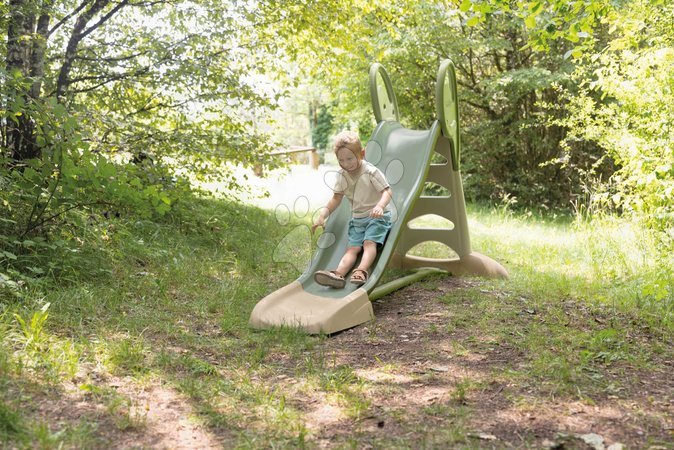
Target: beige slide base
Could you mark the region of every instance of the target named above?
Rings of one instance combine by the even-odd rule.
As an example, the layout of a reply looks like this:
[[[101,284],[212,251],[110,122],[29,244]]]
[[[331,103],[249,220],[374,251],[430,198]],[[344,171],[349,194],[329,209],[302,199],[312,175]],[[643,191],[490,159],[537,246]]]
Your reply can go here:
[[[461,258],[443,260],[426,258],[415,256],[406,256],[402,257],[396,254],[391,257],[390,267],[408,269],[428,267],[433,267],[444,270],[456,276],[469,275],[481,276],[489,278],[509,278],[508,273],[504,267],[494,260],[486,256],[476,252],[473,252]]]
[[[371,303],[365,290],[360,288],[341,298],[324,297],[306,292],[299,281],[294,282],[272,293],[260,301],[253,309],[250,320],[250,325],[255,328],[270,328],[283,326],[300,328],[304,331],[313,334],[330,334],[359,325],[374,319],[374,315]]]

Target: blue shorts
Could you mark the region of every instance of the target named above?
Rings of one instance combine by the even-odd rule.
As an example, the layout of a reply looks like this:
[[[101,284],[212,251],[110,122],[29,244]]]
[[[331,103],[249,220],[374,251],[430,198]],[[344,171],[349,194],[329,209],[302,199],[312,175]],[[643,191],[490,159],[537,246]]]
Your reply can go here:
[[[391,227],[391,213],[387,210],[382,218],[377,218],[368,217],[360,218],[351,218],[349,222],[348,231],[349,247],[362,247],[365,240],[373,241],[379,245],[383,244]]]

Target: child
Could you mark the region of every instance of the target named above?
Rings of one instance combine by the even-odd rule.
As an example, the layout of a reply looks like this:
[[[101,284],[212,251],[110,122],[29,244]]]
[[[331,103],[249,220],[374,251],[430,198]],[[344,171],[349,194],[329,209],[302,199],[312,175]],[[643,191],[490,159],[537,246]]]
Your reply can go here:
[[[348,231],[348,247],[337,268],[333,270],[315,272],[314,279],[319,284],[336,288],[342,288],[346,285],[345,276],[354,265],[360,252],[364,251],[360,263],[351,275],[350,282],[360,286],[367,281],[369,275],[368,271],[377,254],[378,247],[383,244],[391,225],[391,213],[386,209],[392,197],[392,191],[383,173],[375,166],[364,160],[364,149],[358,136],[355,132],[343,131],[336,136],[334,148],[340,168],[333,190],[334,194],[315,220],[312,229],[312,234],[317,227],[324,227],[326,219],[340,204],[345,195],[352,205],[352,217],[349,222]]]

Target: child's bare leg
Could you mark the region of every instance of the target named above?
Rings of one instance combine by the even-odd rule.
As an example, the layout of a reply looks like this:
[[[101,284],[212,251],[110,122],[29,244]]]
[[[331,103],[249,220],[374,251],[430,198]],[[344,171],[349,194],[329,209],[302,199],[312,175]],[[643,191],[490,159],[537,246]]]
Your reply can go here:
[[[377,253],[377,245],[374,241],[365,240],[363,248],[364,248],[363,255],[359,264],[357,268],[363,270],[368,271],[373,262],[376,257]]]
[[[360,247],[348,247],[337,268],[335,272],[341,276],[345,276],[354,265],[358,255],[362,248]]]

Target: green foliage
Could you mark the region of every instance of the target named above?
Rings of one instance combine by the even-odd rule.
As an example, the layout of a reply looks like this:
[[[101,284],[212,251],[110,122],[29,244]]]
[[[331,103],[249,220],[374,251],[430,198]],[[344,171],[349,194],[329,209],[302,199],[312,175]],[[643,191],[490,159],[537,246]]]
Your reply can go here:
[[[674,185],[671,123],[674,56],[674,36],[669,18],[674,12],[670,3],[662,0],[641,0],[629,2],[610,2],[602,0],[592,0],[573,2],[551,1],[530,1],[514,4],[498,0],[476,1],[464,0],[460,10],[472,15],[469,25],[477,27],[479,23],[487,23],[496,11],[521,17],[530,31],[528,45],[538,49],[555,50],[555,43],[565,41],[574,46],[564,53],[564,58],[575,58],[577,70],[565,86],[564,105],[546,100],[549,110],[563,113],[554,115],[553,124],[560,126],[569,133],[560,140],[564,155],[549,162],[565,172],[577,175],[573,179],[582,186],[582,195],[574,202],[578,211],[591,214],[609,211],[638,214],[656,228],[667,229],[673,224]],[[618,167],[613,175],[613,163]]]
[[[364,140],[372,132],[373,122],[367,86],[368,64],[381,61],[391,74],[405,125],[426,129],[435,118],[433,93],[437,63],[448,56],[456,62],[460,84],[465,190],[468,198],[498,201],[501,209],[477,215],[473,245],[508,266],[512,276],[507,285],[489,282],[495,291],[457,289],[444,298],[453,311],[451,329],[482,330],[517,349],[529,366],[517,367],[520,379],[569,396],[582,389],[614,389],[601,375],[657,363],[658,350],[668,359],[674,315],[674,283],[671,236],[674,175],[672,155],[673,79],[672,6],[661,0],[622,2],[600,0],[416,2],[282,1],[240,3],[199,0],[191,3],[109,4],[87,21],[90,27],[67,71],[65,54],[78,14],[54,29],[48,40],[43,76],[26,59],[21,71],[0,64],[0,299],[0,440],[16,446],[93,448],[92,427],[53,429],[24,419],[11,393],[31,382],[48,384],[74,379],[87,364],[134,378],[155,374],[190,397],[200,417],[246,446],[305,445],[308,436],[301,411],[292,402],[301,396],[328,399],[359,421],[373,408],[375,383],[367,384],[354,367],[314,357],[309,350],[322,338],[307,337],[293,328],[257,334],[246,325],[251,309],[262,296],[294,279],[287,267],[273,264],[272,249],[286,234],[270,214],[241,205],[198,199],[188,183],[216,180],[241,189],[224,163],[265,166],[270,145],[259,131],[281,92],[260,83],[268,76],[288,82],[279,63],[292,56],[313,82],[329,86],[334,107],[321,109],[314,144],[326,146],[331,122],[357,127]],[[106,410],[120,430],[144,427],[143,410],[111,388],[85,381],[80,387]],[[573,226],[560,218],[519,215],[517,208],[568,206],[573,200],[579,216]],[[0,30],[6,37],[16,4],[25,4],[25,14],[35,14],[34,1],[0,3]],[[56,24],[78,5],[69,0],[44,3]],[[16,159],[15,130],[33,143],[38,155]],[[449,398],[468,407],[474,384],[459,383]],[[22,56],[40,44],[37,30],[25,31]],[[605,211],[635,214],[646,220],[616,223]],[[483,342],[470,336],[456,353],[468,355]],[[456,424],[449,442],[466,442],[465,431]],[[10,40],[0,40],[0,57],[9,57]],[[665,231],[651,234],[644,223]],[[434,325],[433,336],[447,332]],[[285,383],[296,362],[292,383]],[[480,306],[478,316],[466,304]],[[415,444],[401,438],[401,448]]]
[[[15,408],[7,404],[0,398],[0,442],[8,442],[21,435],[23,428],[22,418]]]
[[[36,376],[43,377],[48,380],[57,380],[64,376],[72,378],[77,370],[80,356],[80,349],[67,340],[59,340],[50,335],[46,328],[46,323],[49,315],[47,311],[50,305],[46,303],[36,311],[32,311],[28,320],[18,313],[14,313],[15,325],[8,328],[5,338],[17,349],[15,356],[19,356],[15,369],[19,372],[25,371]]]
[[[498,202],[505,197],[515,197],[521,207],[567,208],[582,192],[584,174],[602,157],[598,146],[586,145],[565,165],[550,162],[562,160],[564,153],[559,144],[567,133],[563,126],[549,122],[548,117],[566,117],[559,87],[574,83],[569,77],[574,65],[562,55],[572,47],[570,42],[551,41],[549,54],[527,46],[531,36],[520,15],[510,10],[496,14],[496,8],[483,1],[479,4],[493,9],[471,26],[466,26],[472,14],[442,2],[423,3],[396,2],[383,4],[352,6],[357,12],[344,16],[335,11],[328,22],[318,17],[316,27],[305,26],[296,40],[289,43],[296,51],[302,67],[328,85],[337,106],[333,109],[337,123],[356,123],[365,137],[373,125],[367,78],[369,66],[373,61],[382,63],[391,76],[403,123],[410,128],[429,128],[435,117],[435,79],[440,60],[450,57],[457,66],[462,127],[464,191],[469,199]],[[600,174],[610,174],[612,167],[606,163],[597,169]],[[321,59],[313,58],[316,47],[321,47]],[[342,37],[343,28],[352,32]]]
[[[147,370],[145,362],[146,358],[145,354],[146,352],[142,342],[130,338],[126,338],[112,344],[109,349],[108,361],[116,371],[123,373],[130,372],[128,373],[138,374]]]
[[[316,120],[312,128],[312,145],[322,152],[326,151],[328,144],[328,140],[333,130],[333,117],[328,106],[326,105],[321,105],[318,110],[318,114],[316,116]]]
[[[26,350],[31,351],[35,350],[39,351],[44,345],[43,335],[44,325],[49,315],[47,311],[50,303],[46,303],[39,311],[34,312],[29,322],[25,320],[19,315],[15,313],[14,317],[19,324],[23,343]]]
[[[434,118],[433,103],[434,70],[440,60],[449,57],[457,64],[463,133],[463,163],[466,195],[471,199],[497,201],[514,197],[520,207],[569,208],[632,211],[666,224],[671,218],[670,154],[671,80],[671,5],[661,0],[643,0],[632,2],[609,2],[604,0],[560,1],[465,0],[454,7],[442,2],[415,4],[408,2],[351,4],[347,14],[335,3],[327,2],[288,20],[281,28],[292,27],[296,37],[285,44],[310,75],[325,82],[337,102],[334,112],[337,122],[356,123],[366,131],[372,122],[366,76],[370,63],[380,61],[391,74],[404,124],[413,128],[427,128]]]
[[[674,33],[667,18],[674,14],[673,6],[665,2],[643,0],[632,3],[610,16],[610,44],[600,52],[588,54],[576,76],[584,87],[578,95],[568,95],[571,115],[562,123],[571,130],[568,140],[580,140],[598,143],[620,168],[610,180],[596,180],[591,201],[594,208],[637,214],[659,229],[669,229],[674,223],[674,156],[672,152],[674,141],[671,119],[674,115]]]
[[[36,122],[35,138],[42,148],[41,157],[16,163],[6,158],[0,161],[0,182],[3,186],[0,196],[0,281],[3,291],[19,295],[19,283],[31,283],[34,279],[67,269],[75,263],[87,228],[107,216],[129,214],[142,218],[155,218],[163,216],[189,189],[187,181],[177,177],[161,165],[142,162],[137,164],[112,159],[102,152],[93,150],[77,115],[70,115],[65,107],[53,98],[31,104],[31,116]],[[54,259],[43,257],[49,252],[59,252],[61,257]]]
[[[264,60],[264,51],[273,50],[276,38],[256,40],[257,21],[264,20],[249,12],[252,6],[206,1],[133,5],[123,2],[115,7],[107,2],[85,3],[79,8],[72,1],[41,2],[22,0],[1,6],[0,32],[10,38],[0,43],[0,97],[0,245],[0,278],[3,290],[18,295],[17,285],[73,265],[70,257],[78,251],[87,227],[104,215],[159,219],[168,212],[192,187],[190,181],[225,181],[230,189],[242,189],[229,170],[222,170],[224,162],[259,167],[269,163],[267,138],[256,130],[260,114],[274,108],[279,91],[259,89],[251,79],[262,79],[262,72],[275,69],[277,60]],[[38,257],[54,246],[62,250],[63,261],[44,261]],[[44,29],[35,28],[40,14],[42,19],[55,20]]]
[[[486,22],[496,14],[507,14],[519,18],[524,24],[531,34],[528,45],[540,50],[552,50],[560,40],[568,41],[575,46],[564,55],[565,59],[571,56],[578,57],[592,42],[593,35],[600,26],[602,19],[609,15],[615,5],[623,2],[614,2],[607,0],[583,0],[570,2],[562,0],[532,0],[513,2],[509,0],[461,0],[460,9],[466,16],[466,25],[473,27]]]

